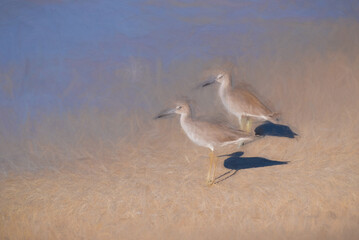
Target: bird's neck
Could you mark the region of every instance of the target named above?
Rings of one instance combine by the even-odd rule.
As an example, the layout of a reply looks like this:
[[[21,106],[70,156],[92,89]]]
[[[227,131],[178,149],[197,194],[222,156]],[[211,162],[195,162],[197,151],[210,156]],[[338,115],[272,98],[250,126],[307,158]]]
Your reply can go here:
[[[191,120],[191,113],[182,113],[180,117],[180,122],[182,126],[187,122]]]
[[[227,91],[229,91],[231,87],[231,83],[229,80],[228,82],[224,82],[220,85],[219,92],[220,96],[222,96],[226,95]]]

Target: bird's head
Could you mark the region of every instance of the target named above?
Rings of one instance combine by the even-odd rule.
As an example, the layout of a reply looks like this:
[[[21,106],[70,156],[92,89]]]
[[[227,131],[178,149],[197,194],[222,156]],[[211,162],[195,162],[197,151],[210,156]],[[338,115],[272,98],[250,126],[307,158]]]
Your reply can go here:
[[[176,114],[183,115],[187,115],[191,113],[191,110],[189,104],[185,102],[177,102],[175,108],[165,110],[158,114],[155,118],[155,119],[162,118],[168,116],[170,116]]]
[[[229,83],[230,79],[230,75],[227,73],[223,73],[225,72],[221,73],[220,73],[216,76],[215,81],[221,84],[225,83]]]
[[[224,72],[220,72],[220,73],[213,78],[212,78],[209,80],[201,84],[203,85],[200,86],[205,87],[217,82],[217,83],[224,84],[229,84],[230,82],[230,75],[228,73]]]
[[[176,103],[175,112],[177,114],[189,114],[191,110],[189,104],[185,102],[178,102]]]

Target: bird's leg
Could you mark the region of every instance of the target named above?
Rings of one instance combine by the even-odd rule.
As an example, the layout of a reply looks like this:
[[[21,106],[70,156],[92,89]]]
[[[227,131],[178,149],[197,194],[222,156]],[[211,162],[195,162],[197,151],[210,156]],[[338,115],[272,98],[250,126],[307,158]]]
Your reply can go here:
[[[213,156],[213,166],[214,164],[213,168],[213,172],[211,181],[211,185],[214,183],[215,179],[216,165],[217,167],[217,160],[218,160],[217,156],[215,156],[214,152],[212,152]]]
[[[209,185],[213,184],[211,182],[211,176],[213,161],[213,151],[211,151],[209,155],[210,165],[209,163],[209,168],[207,176],[207,184]]]
[[[246,126],[246,130],[249,134],[251,132],[252,128],[252,119],[247,117]]]
[[[246,130],[244,129],[246,125],[246,116],[242,115],[239,120],[240,130]]]
[[[249,119],[246,115],[242,115],[240,121],[240,130],[244,131],[249,132],[248,127],[248,123]]]

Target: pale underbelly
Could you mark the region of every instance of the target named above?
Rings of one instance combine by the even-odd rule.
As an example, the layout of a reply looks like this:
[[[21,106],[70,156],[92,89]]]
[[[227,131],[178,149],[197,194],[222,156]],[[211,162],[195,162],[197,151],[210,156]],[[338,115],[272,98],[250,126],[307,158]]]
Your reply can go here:
[[[205,137],[201,136],[198,134],[197,134],[195,130],[191,130],[190,128],[184,126],[183,129],[190,140],[194,143],[200,146],[205,147],[212,149],[213,149],[213,145],[214,145],[210,139],[207,139],[206,141]]]
[[[269,118],[261,114],[256,114],[246,109],[239,107],[241,106],[235,105],[226,99],[223,99],[222,101],[227,111],[239,118],[243,117],[241,116],[246,116],[255,118],[267,120]]]

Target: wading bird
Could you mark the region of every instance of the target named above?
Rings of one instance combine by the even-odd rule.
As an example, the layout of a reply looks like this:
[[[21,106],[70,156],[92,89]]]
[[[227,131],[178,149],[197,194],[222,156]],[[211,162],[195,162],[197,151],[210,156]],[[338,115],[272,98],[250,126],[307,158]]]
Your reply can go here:
[[[234,88],[232,87],[231,76],[227,73],[221,73],[214,79],[210,80],[203,83],[202,86],[203,87],[210,85],[216,82],[220,83],[219,91],[219,95],[221,100],[227,111],[231,113],[236,116],[239,120],[240,129],[245,131],[250,132],[252,127],[252,122],[251,118],[254,118],[260,120],[277,122],[279,114],[272,111],[257,97],[256,98],[255,94],[248,89],[244,87]]]
[[[155,119],[161,118],[169,115],[176,114],[180,114],[180,123],[182,128],[190,140],[196,144],[200,146],[209,148],[210,150],[209,158],[210,162],[209,168],[207,176],[207,184],[211,186],[214,182],[215,178],[214,179],[216,168],[217,158],[214,154],[214,150],[218,147],[223,146],[230,144],[237,144],[240,146],[248,142],[253,141],[256,137],[249,133],[240,130],[236,130],[226,126],[203,121],[196,120],[192,118],[190,106],[186,103],[181,102],[176,105],[175,108],[161,112]]]

